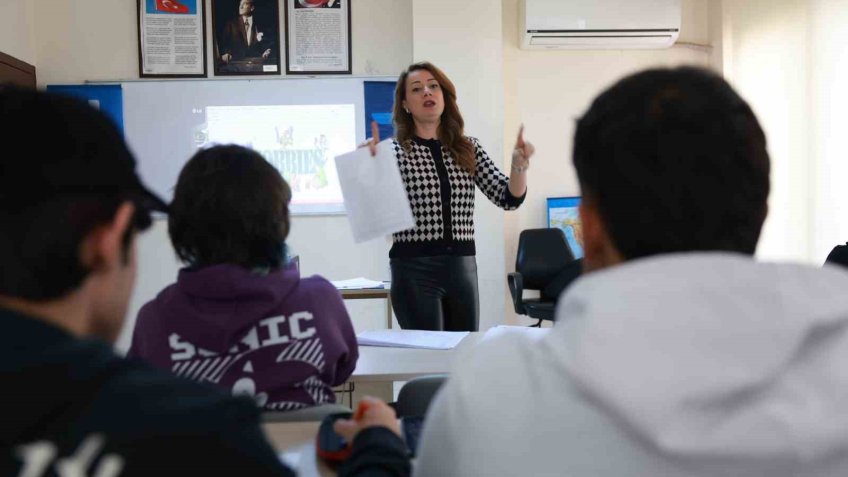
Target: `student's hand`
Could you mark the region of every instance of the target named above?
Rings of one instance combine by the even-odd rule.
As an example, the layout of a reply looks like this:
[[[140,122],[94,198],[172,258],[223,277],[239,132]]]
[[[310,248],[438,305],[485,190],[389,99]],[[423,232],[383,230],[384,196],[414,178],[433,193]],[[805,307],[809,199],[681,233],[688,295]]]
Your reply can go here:
[[[271,52],[271,48],[267,49],[263,52],[262,57],[263,59],[267,59],[270,56]]]
[[[221,60],[225,63],[229,63],[232,58],[232,55],[228,53],[221,56]]]
[[[517,172],[522,172],[529,167],[529,159],[534,154],[535,150],[534,146],[529,141],[525,141],[523,137],[523,131],[524,127],[522,123],[520,127],[516,143],[512,155],[512,168]]]
[[[400,426],[395,411],[385,403],[379,399],[367,396],[362,399],[362,401],[366,407],[361,416],[357,416],[353,419],[347,420],[340,419],[335,422],[333,427],[335,432],[344,438],[348,443],[352,443],[356,435],[361,431],[369,427],[383,427],[387,428],[399,436],[401,436]]]
[[[380,142],[379,127],[376,121],[371,121],[371,127],[372,137],[359,145],[358,148],[365,147],[365,146],[369,147],[372,156],[376,156],[377,152],[377,144]]]

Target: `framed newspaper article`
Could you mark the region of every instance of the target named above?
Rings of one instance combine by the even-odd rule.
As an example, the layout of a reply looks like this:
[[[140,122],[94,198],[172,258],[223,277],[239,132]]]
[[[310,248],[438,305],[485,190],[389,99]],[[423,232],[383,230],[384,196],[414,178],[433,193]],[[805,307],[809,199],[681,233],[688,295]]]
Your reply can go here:
[[[309,75],[324,74],[351,74],[351,0],[285,0],[286,40],[286,75],[305,74]]]
[[[139,60],[139,77],[207,78],[206,51],[205,5],[203,0],[137,0]]]

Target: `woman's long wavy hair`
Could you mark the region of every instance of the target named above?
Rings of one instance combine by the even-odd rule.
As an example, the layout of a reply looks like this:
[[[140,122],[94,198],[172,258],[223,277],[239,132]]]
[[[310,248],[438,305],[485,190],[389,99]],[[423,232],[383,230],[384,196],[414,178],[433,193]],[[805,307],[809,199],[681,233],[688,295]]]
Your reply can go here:
[[[464,135],[464,122],[456,102],[456,90],[454,85],[440,69],[428,62],[421,62],[410,65],[400,76],[396,84],[393,114],[393,120],[396,138],[405,150],[410,151],[412,137],[415,133],[415,125],[412,115],[404,111],[403,102],[406,97],[406,81],[410,73],[420,70],[425,70],[431,73],[442,89],[444,100],[444,108],[438,130],[438,138],[460,167],[473,176],[476,170],[476,154],[473,144]]]

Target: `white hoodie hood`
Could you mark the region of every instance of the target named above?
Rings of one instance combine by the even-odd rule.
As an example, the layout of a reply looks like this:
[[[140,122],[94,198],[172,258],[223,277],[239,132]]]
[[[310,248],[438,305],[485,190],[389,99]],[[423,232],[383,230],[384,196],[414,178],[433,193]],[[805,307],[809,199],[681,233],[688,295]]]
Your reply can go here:
[[[684,458],[717,458],[735,461],[776,459],[800,464],[848,450],[848,273],[839,269],[822,269],[796,265],[762,264],[740,255],[711,253],[667,256],[638,260],[584,277],[559,301],[557,328],[542,344],[558,358],[582,394],[665,455]]]

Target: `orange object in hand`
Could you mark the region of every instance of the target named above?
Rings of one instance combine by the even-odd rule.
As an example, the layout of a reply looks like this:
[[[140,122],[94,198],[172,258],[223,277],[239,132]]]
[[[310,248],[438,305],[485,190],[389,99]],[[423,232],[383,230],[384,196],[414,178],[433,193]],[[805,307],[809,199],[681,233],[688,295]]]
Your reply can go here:
[[[365,401],[361,401],[358,406],[353,416],[353,420],[360,421],[364,414],[367,410],[369,406]]]

